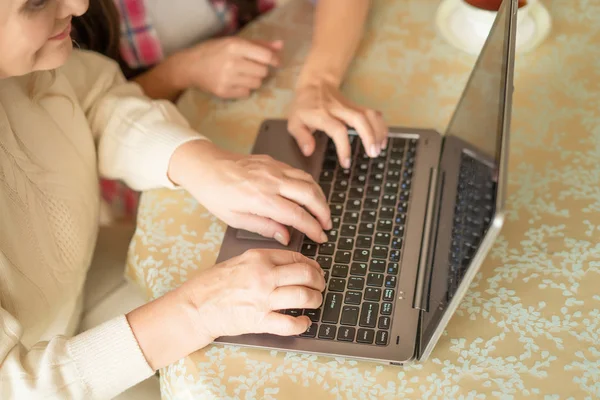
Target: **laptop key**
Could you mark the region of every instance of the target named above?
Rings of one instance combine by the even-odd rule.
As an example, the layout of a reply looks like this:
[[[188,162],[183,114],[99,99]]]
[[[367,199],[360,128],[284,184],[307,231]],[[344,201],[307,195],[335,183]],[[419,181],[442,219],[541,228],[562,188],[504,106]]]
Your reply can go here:
[[[391,237],[390,233],[382,232],[377,232],[375,236],[375,244],[382,245],[389,245]]]
[[[319,182],[324,183],[328,183],[332,182],[334,175],[333,171],[329,170],[323,170],[321,174],[319,180]]]
[[[375,225],[375,224],[369,222],[369,223],[364,222],[360,224],[359,229],[359,234],[364,235],[371,235],[374,233]]]
[[[388,265],[387,272],[388,274],[393,275],[398,275],[399,269],[399,264],[397,263],[389,263]]]
[[[386,206],[395,206],[397,202],[397,196],[393,194],[385,194],[383,197],[382,204]],[[334,195],[335,197],[335,192]]]
[[[307,330],[300,335],[302,337],[311,338],[315,338],[317,333],[318,328],[318,324],[312,323]]]
[[[399,250],[394,250],[390,252],[389,256],[389,260],[392,262],[399,262],[400,260],[400,256],[401,254]]]
[[[384,186],[384,193],[392,195],[397,193],[399,189],[399,184],[396,182],[387,182]]]
[[[346,237],[343,238],[342,237],[338,243],[338,248],[341,250],[352,250],[354,247],[354,238]]]
[[[331,242],[335,242],[337,239],[339,235],[339,231],[337,229],[333,229],[327,232],[326,233],[328,237]]]
[[[372,253],[372,257],[374,258],[383,259],[387,259],[388,253],[388,248],[383,246],[375,246],[373,249]]]
[[[381,273],[385,272],[387,262],[382,260],[380,260],[374,259],[370,261],[369,271],[372,272]]]
[[[337,278],[333,278],[330,280],[329,287],[329,291],[332,292],[343,292],[345,291],[346,283],[345,279]]]
[[[394,237],[398,237],[400,238],[404,236],[404,226],[395,226],[393,229],[392,233]]]
[[[341,224],[341,217],[339,216],[332,216],[332,229],[339,229],[339,228]]]
[[[331,202],[335,203],[336,204],[341,204],[345,203],[347,195],[347,193],[345,192],[335,192],[335,190],[331,196]]]
[[[369,287],[370,288],[367,288],[365,292],[364,297],[366,301],[370,301],[379,302],[381,299],[381,294],[382,294],[381,290],[382,289]]]
[[[362,199],[363,195],[365,191],[364,187],[352,187],[349,192],[349,196],[348,194],[349,199]]]
[[[349,278],[347,288],[350,290],[356,290],[361,291],[364,287],[365,282],[364,278],[360,277],[356,277],[354,276]]]
[[[388,275],[386,278],[385,283],[385,287],[388,288],[395,288],[396,286],[396,282],[397,280],[395,275]]]
[[[335,248],[335,244],[330,242],[326,242],[328,243],[321,244],[319,248],[319,254],[322,255],[328,256],[333,255]]]
[[[346,209],[352,211],[358,211],[361,209],[362,205],[362,200],[358,199],[352,199],[346,202]]]
[[[381,329],[389,329],[391,324],[391,321],[390,317],[386,316],[381,316],[379,319],[378,324],[378,328]]]
[[[332,340],[335,338],[336,332],[336,327],[331,325],[322,324],[319,329],[318,339]]]
[[[369,210],[377,210],[379,207],[380,202],[379,198],[368,198],[364,200],[364,209]]]
[[[359,315],[359,308],[355,306],[344,306],[342,312],[340,323],[341,324],[343,325],[356,326],[358,321]]]
[[[368,178],[366,174],[362,173],[364,174],[355,174],[352,179],[351,184],[351,186],[355,186],[364,187],[364,186],[366,183]]]
[[[369,261],[370,251],[365,249],[356,249],[354,252],[353,257],[353,261],[364,262]]]
[[[366,194],[368,198],[379,198],[380,195],[382,191],[382,187],[379,185],[368,186]]]
[[[382,304],[381,310],[381,314],[384,315],[391,315],[392,311],[392,303],[386,302]]]
[[[367,282],[367,286],[376,287],[381,287],[383,284],[384,280],[384,276],[383,274],[375,273],[369,273],[368,275]]]
[[[400,225],[404,225],[406,221],[406,215],[404,214],[397,214],[395,219],[394,220],[395,224]]]
[[[358,248],[369,249],[372,247],[372,238],[371,236],[367,236],[361,235],[363,236],[358,236],[356,243],[356,247]]]
[[[388,289],[390,288],[386,289],[385,289],[383,293],[383,300],[388,302],[393,301],[395,292],[394,289]]]
[[[308,257],[312,257],[316,256],[317,250],[317,246],[318,245],[305,243],[304,245],[303,243],[301,250],[301,254]]]
[[[357,305],[361,304],[362,298],[362,293],[353,291],[348,291],[345,296],[344,303],[347,304]]]
[[[351,264],[350,274],[352,275],[359,276],[365,276],[367,272],[367,264],[365,263],[356,263],[356,262]]]
[[[349,268],[348,265],[336,264],[333,267],[331,275],[334,277],[346,278],[347,277]]]
[[[361,307],[360,319],[359,323],[361,327],[367,327],[371,328],[375,327],[378,316],[379,308],[379,304],[370,302],[364,302]]]
[[[393,249],[402,249],[402,238],[395,238],[392,240],[391,247]]]
[[[344,264],[349,264],[351,260],[352,254],[350,251],[346,251],[340,250],[336,252],[335,257],[335,263]]]
[[[301,316],[302,314],[302,310],[300,309],[289,309],[285,311],[285,314],[295,317]]]
[[[343,300],[343,295],[339,293],[328,293],[323,303],[322,312],[322,322],[329,323],[337,324],[338,323]]]
[[[392,231],[393,224],[391,220],[382,220],[384,219],[377,221],[377,231],[380,232],[388,233]]]
[[[340,179],[342,180],[336,180],[335,184],[334,185],[334,190],[337,191],[346,191],[349,186],[349,181],[345,179]]]
[[[343,226],[342,224],[341,233],[340,231],[341,236],[348,237],[354,237],[356,234],[357,229],[356,225],[352,225],[344,224]]]
[[[345,214],[344,212],[343,222],[347,224],[357,224],[359,221],[360,214],[357,212],[346,212]]]
[[[339,204],[330,204],[330,211],[332,216],[341,216],[343,211],[343,205]]]
[[[374,337],[375,333],[374,330],[370,329],[359,329],[356,341],[359,343],[368,344],[373,344]]]
[[[387,207],[382,207],[379,211],[379,218],[382,219],[389,219],[389,220],[393,219],[394,215],[394,211],[393,207],[391,207],[385,206]]]
[[[362,222],[375,222],[377,218],[377,212],[374,210],[364,210],[361,214],[360,218]]]
[[[388,337],[389,335],[387,331],[378,331],[376,337],[375,344],[381,346],[386,346],[388,343]]]
[[[329,198],[331,191],[331,185],[327,183],[321,183],[320,186],[326,198]]]
[[[350,327],[342,326],[344,327],[340,327],[338,332],[337,339],[338,341],[342,341],[353,342],[355,337],[356,332],[356,328]]]
[[[321,314],[321,310],[319,309],[305,309],[303,313],[304,315],[309,317],[309,319],[313,322],[319,322],[319,319]]]
[[[331,268],[332,263],[332,259],[331,257],[323,256],[318,256],[316,259],[317,263],[318,262],[322,269],[327,269]]]

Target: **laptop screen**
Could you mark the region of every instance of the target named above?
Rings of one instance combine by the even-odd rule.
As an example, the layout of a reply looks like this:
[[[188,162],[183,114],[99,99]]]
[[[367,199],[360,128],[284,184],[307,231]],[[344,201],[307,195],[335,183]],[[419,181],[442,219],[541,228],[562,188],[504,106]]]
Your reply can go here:
[[[496,184],[499,168],[505,157],[502,153],[506,96],[507,83],[512,85],[513,51],[515,29],[511,11],[517,7],[516,0],[504,0],[484,46],[476,63],[445,135],[454,136],[474,147],[494,165],[480,162],[466,154],[462,155],[456,198],[452,209],[444,209],[441,216],[445,222],[439,224],[436,239],[435,259],[431,276],[429,296],[426,300],[428,312],[423,315],[422,339],[429,349],[452,312],[449,307],[461,284],[468,284],[465,279],[472,266],[472,260],[493,221],[499,188]],[[452,212],[452,221],[449,225],[446,212]],[[512,82],[506,82],[508,76]]]
[[[476,147],[480,151],[498,162],[501,143],[505,80],[508,60],[505,56],[508,36],[509,1],[504,1],[484,47],[477,61],[458,105],[446,131],[446,135],[454,135]]]

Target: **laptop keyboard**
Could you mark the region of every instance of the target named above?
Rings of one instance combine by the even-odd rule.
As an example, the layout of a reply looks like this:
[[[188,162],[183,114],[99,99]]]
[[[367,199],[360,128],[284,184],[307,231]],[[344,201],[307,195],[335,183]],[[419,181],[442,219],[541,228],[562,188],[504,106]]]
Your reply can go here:
[[[304,255],[317,261],[326,272],[325,278],[327,283],[322,307],[315,310],[284,310],[286,314],[297,316],[304,314],[312,320],[314,324],[300,337],[383,346],[387,345],[400,270],[403,243],[417,143],[416,139],[390,138],[387,149],[383,150],[379,157],[372,159],[367,156],[360,140],[352,136],[352,167],[344,170],[339,164],[333,142],[329,141],[319,182],[329,201],[334,229],[328,232],[329,242],[319,245],[306,238],[301,251]]]
[[[447,297],[448,301],[453,297],[472,259],[492,221],[495,208],[495,193],[496,187],[493,177],[493,169],[487,165],[463,153],[461,157],[459,180],[452,231],[452,238],[449,257],[448,293]]]

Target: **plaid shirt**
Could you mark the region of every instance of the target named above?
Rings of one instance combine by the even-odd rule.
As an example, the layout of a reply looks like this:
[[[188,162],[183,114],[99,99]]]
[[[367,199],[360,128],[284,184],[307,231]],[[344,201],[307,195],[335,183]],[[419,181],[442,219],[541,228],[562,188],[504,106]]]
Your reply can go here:
[[[165,57],[156,32],[146,11],[144,0],[114,0],[121,17],[121,40],[120,44],[121,54],[125,62],[133,69],[147,67],[157,64]],[[132,220],[136,217],[139,197],[139,193],[135,192],[119,181],[100,179],[100,188],[102,197],[109,205],[113,213],[112,218],[123,220]],[[232,34],[240,27],[236,7],[231,5],[225,0],[210,0],[217,16],[223,23],[224,28],[222,34]],[[274,7],[274,0],[257,0],[259,13],[265,13]],[[210,1],[208,0],[195,0],[199,1]]]
[[[133,68],[147,67],[156,64],[162,60],[164,56],[158,36],[146,11],[144,0],[114,0],[121,17],[121,54],[126,63]],[[224,27],[222,34],[232,34],[239,28],[239,24],[236,7],[232,5],[226,0],[195,0],[199,1],[210,1],[216,14],[223,23]],[[268,11],[274,7],[274,0],[256,0],[259,12],[263,13]]]

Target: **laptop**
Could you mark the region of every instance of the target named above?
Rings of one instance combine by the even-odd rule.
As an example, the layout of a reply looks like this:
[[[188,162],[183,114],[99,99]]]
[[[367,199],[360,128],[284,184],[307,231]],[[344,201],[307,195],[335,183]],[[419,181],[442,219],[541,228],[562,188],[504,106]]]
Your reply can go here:
[[[287,131],[285,120],[266,120],[262,125],[253,150],[254,154],[266,154],[312,174],[324,190],[330,205],[334,227],[328,234],[329,242],[317,245],[298,231],[292,231],[288,247],[246,231],[227,228],[218,261],[221,262],[253,248],[292,249],[316,260],[326,272],[327,285],[322,306],[315,310],[280,310],[290,316],[307,315],[314,322],[307,331],[297,337],[257,334],[218,338],[217,343],[301,352],[373,361],[396,365],[427,360],[498,235],[503,223],[513,79],[516,26],[517,0],[504,0],[485,44],[476,63],[445,134],[431,130],[397,127],[390,127],[388,145],[377,158],[369,159],[355,131],[350,129],[353,159],[351,169],[344,169],[339,165],[332,141],[322,132],[315,133],[317,148],[312,157],[304,157]]]

